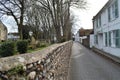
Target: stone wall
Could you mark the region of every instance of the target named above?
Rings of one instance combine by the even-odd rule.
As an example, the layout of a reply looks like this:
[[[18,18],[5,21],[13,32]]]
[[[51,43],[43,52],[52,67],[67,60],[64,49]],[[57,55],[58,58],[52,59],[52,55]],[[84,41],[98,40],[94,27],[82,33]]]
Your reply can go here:
[[[20,55],[13,56],[11,57],[1,58],[0,61],[0,80],[67,80],[68,75],[69,63],[71,52],[72,41],[67,41],[69,42],[65,42],[60,44],[56,44],[46,48],[42,50],[31,53],[24,54]]]

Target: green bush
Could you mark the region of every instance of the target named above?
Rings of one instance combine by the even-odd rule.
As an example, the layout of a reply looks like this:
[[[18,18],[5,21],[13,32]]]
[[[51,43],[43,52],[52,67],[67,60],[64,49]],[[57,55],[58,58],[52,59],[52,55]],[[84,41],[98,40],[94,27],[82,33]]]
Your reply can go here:
[[[15,51],[15,46],[14,42],[5,42],[1,44],[0,49],[0,55],[3,57],[11,56],[14,55]]]
[[[18,40],[16,46],[17,44],[17,50],[20,54],[25,53],[27,52],[28,48],[28,41],[24,40],[20,40],[19,42]]]
[[[63,37],[60,42],[61,43],[66,41],[65,37],[64,39]]]
[[[40,46],[40,42],[37,42],[36,47],[39,48]]]
[[[48,45],[44,43],[43,43],[39,46],[42,47],[46,47]]]
[[[31,41],[30,39],[27,39],[28,43],[29,45]]]

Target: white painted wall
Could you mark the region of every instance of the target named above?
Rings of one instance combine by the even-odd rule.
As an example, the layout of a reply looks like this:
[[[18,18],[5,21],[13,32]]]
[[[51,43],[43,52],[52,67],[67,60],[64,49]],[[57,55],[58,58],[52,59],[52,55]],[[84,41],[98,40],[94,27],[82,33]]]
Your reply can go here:
[[[83,36],[81,37],[80,38],[80,43],[82,44],[83,43],[83,39],[86,39],[87,37],[88,36]]]
[[[96,27],[96,21],[94,21],[94,35],[98,35],[98,44],[95,44],[95,47],[103,50],[109,53],[120,57],[120,48],[116,48],[114,44],[113,37],[113,31],[119,29],[120,29],[120,0],[118,0],[119,17],[114,20],[113,19],[110,23],[108,20],[108,7],[106,7],[106,9],[102,11],[101,16],[101,27],[97,28]],[[104,33],[107,32],[108,32],[111,31],[112,35],[111,33],[112,40],[111,38],[112,45],[111,46],[107,46],[106,48],[105,43],[105,37]],[[111,4],[116,0],[113,0],[110,5],[111,7]],[[103,35],[100,35],[101,34]]]
[[[94,45],[94,34],[91,34],[90,37],[90,47],[91,49]]]

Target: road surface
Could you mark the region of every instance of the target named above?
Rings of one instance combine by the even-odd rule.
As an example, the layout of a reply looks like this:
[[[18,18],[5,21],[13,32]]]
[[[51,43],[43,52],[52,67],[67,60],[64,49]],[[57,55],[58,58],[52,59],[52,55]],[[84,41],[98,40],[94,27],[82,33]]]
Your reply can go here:
[[[73,43],[72,51],[71,64],[70,75],[70,79],[73,80],[120,80],[120,66],[117,65],[97,54],[96,54],[90,50],[84,47],[80,44],[76,42]]]

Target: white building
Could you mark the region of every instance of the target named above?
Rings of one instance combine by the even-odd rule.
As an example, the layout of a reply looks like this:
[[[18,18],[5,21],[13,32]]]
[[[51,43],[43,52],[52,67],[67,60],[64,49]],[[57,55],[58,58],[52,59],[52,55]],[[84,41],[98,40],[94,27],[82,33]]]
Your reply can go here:
[[[80,38],[80,43],[82,44],[84,39],[87,39],[87,36],[83,36],[81,37]]]
[[[14,33],[16,32],[12,33],[8,33],[8,40],[18,40],[20,38],[18,33]]]
[[[91,49],[94,45],[94,34],[90,34],[89,44],[90,44],[89,46]]]
[[[111,54],[118,56],[120,56],[120,0],[109,0],[106,4],[99,12],[95,17],[94,15],[93,21],[94,29],[94,33],[95,37],[94,35],[95,41],[95,47]]]

